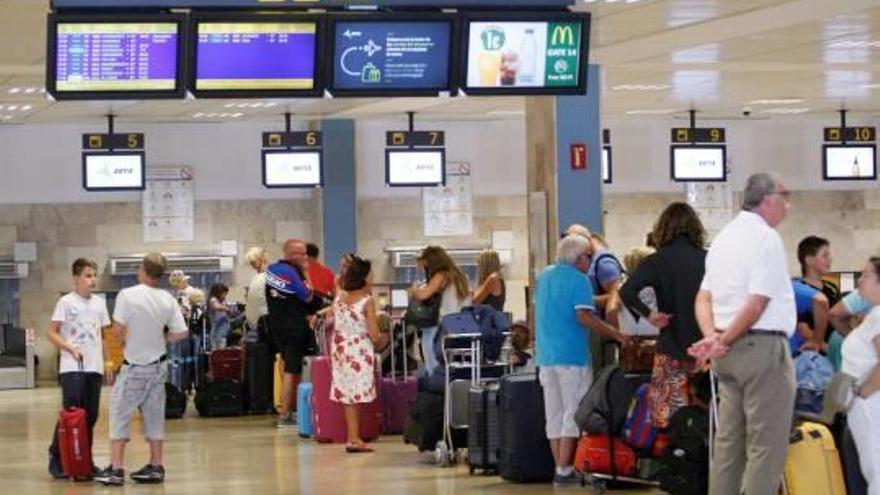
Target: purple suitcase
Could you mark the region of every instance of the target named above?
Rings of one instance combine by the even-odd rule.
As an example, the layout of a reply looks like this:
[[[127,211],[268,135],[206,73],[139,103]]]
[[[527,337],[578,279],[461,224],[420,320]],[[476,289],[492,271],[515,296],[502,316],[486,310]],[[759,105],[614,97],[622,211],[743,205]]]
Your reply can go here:
[[[394,337],[394,325],[392,325],[390,339],[391,353],[391,373],[389,377],[383,377],[380,382],[379,398],[382,405],[383,418],[382,433],[391,435],[402,434],[409,412],[410,407],[415,400],[417,393],[417,379],[413,376],[409,376],[407,362],[406,364],[407,355],[406,334],[405,329],[402,333],[403,357],[403,376],[397,376],[395,362]]]

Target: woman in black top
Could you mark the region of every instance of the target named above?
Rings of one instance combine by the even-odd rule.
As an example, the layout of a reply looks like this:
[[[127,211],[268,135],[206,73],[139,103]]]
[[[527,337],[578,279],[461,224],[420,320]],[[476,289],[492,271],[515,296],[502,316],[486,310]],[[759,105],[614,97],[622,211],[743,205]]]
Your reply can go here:
[[[483,304],[492,306],[499,311],[503,311],[506,300],[506,286],[501,271],[501,265],[499,256],[497,252],[491,249],[484,249],[478,256],[477,262],[478,268],[478,287],[472,297],[473,304]]]
[[[706,250],[704,249],[706,233],[695,211],[687,203],[677,202],[669,205],[660,216],[653,230],[652,237],[659,251],[644,260],[621,288],[620,295],[626,305],[661,330],[652,374],[651,399],[654,425],[660,428],[667,427],[671,416],[680,408],[690,404],[689,381],[697,370],[695,362],[687,353],[687,349],[702,338],[695,316],[694,302],[704,275]],[[658,310],[653,311],[642,302],[638,295],[645,287],[652,287],[656,293]]]

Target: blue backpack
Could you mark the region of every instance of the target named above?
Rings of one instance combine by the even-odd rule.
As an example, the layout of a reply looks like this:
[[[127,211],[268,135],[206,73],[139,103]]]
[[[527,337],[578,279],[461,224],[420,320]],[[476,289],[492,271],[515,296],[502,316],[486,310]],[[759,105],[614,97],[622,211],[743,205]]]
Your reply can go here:
[[[822,412],[822,403],[825,391],[834,372],[831,362],[825,357],[813,351],[807,351],[802,353],[795,359],[796,379],[797,388],[795,406],[796,411],[818,414]]]
[[[480,334],[483,357],[485,361],[493,362],[500,358],[505,332],[509,331],[511,323],[505,314],[488,305],[476,305],[463,308],[460,312],[447,315],[440,319],[440,330],[436,333],[434,347],[438,360],[443,361],[442,350],[442,340],[444,336],[453,336],[459,334]]]

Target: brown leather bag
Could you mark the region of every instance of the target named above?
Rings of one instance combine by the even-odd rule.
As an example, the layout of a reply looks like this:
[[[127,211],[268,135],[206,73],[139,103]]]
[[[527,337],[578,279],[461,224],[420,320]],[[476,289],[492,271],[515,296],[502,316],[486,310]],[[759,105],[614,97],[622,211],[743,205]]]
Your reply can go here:
[[[657,339],[653,337],[631,337],[629,343],[620,349],[619,360],[619,367],[626,372],[650,372],[653,368],[656,351]]]

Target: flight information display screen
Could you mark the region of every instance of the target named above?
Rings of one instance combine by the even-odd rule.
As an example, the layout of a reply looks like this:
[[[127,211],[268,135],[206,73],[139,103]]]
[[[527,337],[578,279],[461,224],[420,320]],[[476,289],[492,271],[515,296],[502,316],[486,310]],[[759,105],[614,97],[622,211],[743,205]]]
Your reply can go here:
[[[334,54],[331,90],[349,90],[366,91],[421,90],[437,92],[450,89],[450,60],[452,36],[452,21],[442,21],[395,20],[391,21],[342,21],[335,23],[334,36]]]
[[[109,191],[140,190],[144,189],[145,171],[145,156],[143,152],[86,152],[82,154],[83,166],[83,188],[89,191]]]
[[[856,145],[824,145],[824,152],[823,179],[828,180],[875,180],[877,176],[876,167],[876,146],[872,144],[860,144]]]
[[[49,89],[57,93],[94,92],[173,92],[181,87],[178,83],[179,63],[180,24],[176,22],[59,22],[55,25],[54,50],[54,86]]]
[[[195,49],[195,73],[194,90],[199,91],[279,91],[290,90],[311,91],[316,89],[318,26],[316,22],[202,22],[197,23],[197,39]]]
[[[721,182],[726,181],[726,147],[722,145],[692,145],[684,146],[672,145],[671,150],[671,176],[673,180],[684,182],[710,182],[714,181]]]

